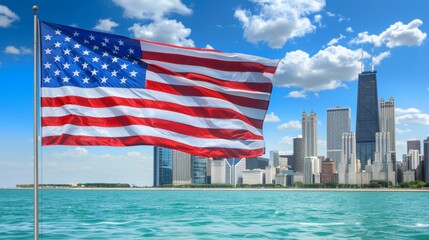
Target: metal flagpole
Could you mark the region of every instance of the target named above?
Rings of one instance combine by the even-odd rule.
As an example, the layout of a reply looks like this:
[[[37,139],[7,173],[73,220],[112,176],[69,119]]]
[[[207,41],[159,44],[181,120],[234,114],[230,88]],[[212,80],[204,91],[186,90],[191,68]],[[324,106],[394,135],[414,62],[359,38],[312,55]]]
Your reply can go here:
[[[39,232],[39,218],[38,205],[39,201],[38,196],[38,141],[38,87],[37,89],[38,64],[38,16],[37,18],[38,7],[37,5],[33,6],[34,18],[34,48],[33,46],[34,52],[34,98],[34,133],[34,240],[38,240]]]

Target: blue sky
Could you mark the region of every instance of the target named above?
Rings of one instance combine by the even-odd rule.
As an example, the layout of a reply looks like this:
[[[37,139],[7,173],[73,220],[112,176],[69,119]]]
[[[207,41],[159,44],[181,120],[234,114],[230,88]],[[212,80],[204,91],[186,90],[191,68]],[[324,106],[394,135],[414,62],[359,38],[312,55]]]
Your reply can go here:
[[[42,20],[56,23],[186,46],[213,48],[227,52],[239,52],[282,60],[274,79],[274,87],[264,129],[267,157],[270,150],[278,150],[284,153],[292,153],[292,138],[301,134],[301,112],[316,111],[319,121],[319,155],[326,155],[326,109],[338,106],[350,107],[352,112],[352,131],[355,127],[357,76],[360,71],[361,47],[364,51],[365,69],[370,70],[372,47],[378,82],[378,95],[388,100],[392,95],[395,99],[397,127],[396,137],[398,157],[406,152],[406,140],[411,139],[425,139],[429,134],[429,73],[428,62],[429,2],[416,0],[382,1],[361,0],[341,1],[305,0],[299,2],[286,0],[189,1],[185,0],[129,0],[57,1],[53,0],[33,1],[4,0],[0,2],[0,92],[0,187],[12,187],[19,183],[31,183],[33,176],[32,139],[33,97],[32,58],[33,34],[33,20],[32,5],[36,4],[40,7],[39,16]],[[43,183],[112,182],[123,182],[141,185],[152,185],[152,147],[145,146],[121,148],[95,147],[67,147],[42,147],[41,174]]]

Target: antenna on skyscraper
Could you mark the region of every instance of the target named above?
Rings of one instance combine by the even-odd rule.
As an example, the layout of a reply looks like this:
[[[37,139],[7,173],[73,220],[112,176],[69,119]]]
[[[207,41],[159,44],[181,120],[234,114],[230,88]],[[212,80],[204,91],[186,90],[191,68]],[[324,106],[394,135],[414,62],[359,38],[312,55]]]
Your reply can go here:
[[[371,41],[372,46],[371,53],[371,71],[374,72],[374,51],[373,42]]]
[[[364,72],[364,66],[363,51],[363,45],[362,43],[361,52],[361,72]]]

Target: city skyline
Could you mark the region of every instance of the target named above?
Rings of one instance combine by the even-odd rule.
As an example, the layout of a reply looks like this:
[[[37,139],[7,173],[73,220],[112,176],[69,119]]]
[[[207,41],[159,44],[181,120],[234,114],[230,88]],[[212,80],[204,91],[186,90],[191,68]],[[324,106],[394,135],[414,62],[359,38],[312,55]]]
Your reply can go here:
[[[318,155],[326,155],[327,149],[326,123],[327,115],[326,110],[338,106],[351,108],[351,132],[355,132],[357,105],[357,79],[362,67],[361,60],[363,54],[364,70],[369,70],[372,51],[378,83],[378,100],[394,97],[395,107],[397,160],[406,152],[408,138],[422,141],[429,135],[429,107],[425,100],[429,95],[428,71],[426,67],[428,47],[429,18],[425,10],[429,8],[429,3],[421,1],[399,1],[393,4],[389,1],[350,1],[346,2],[309,0],[302,4],[293,4],[289,1],[222,1],[215,4],[188,0],[176,0],[174,5],[162,4],[158,6],[149,5],[144,1],[127,4],[119,0],[82,2],[68,1],[37,1],[23,3],[11,0],[0,2],[0,33],[6,37],[0,44],[0,75],[4,84],[1,92],[3,103],[0,107],[2,114],[0,127],[2,134],[0,145],[0,187],[32,182],[32,100],[32,50],[33,22],[32,5],[39,4],[39,16],[42,20],[77,27],[175,44],[250,54],[282,60],[274,79],[274,86],[263,130],[266,143],[265,157],[269,156],[270,151],[277,151],[281,154],[291,154],[293,149],[293,138],[302,134],[301,113],[314,111],[318,117]],[[138,185],[151,185],[153,181],[153,147],[147,146],[123,148],[58,146],[41,148],[42,183],[105,182],[127,182]],[[57,11],[60,7],[69,11]]]

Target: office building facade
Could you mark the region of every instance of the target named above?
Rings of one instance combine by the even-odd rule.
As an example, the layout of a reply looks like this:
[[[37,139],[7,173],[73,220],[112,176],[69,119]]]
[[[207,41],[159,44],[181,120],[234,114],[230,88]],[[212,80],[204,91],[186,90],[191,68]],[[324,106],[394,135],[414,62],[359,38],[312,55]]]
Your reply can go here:
[[[421,153],[421,149],[420,140],[408,140],[407,143],[407,152],[408,154],[410,150],[416,150],[420,153]]]
[[[318,137],[317,118],[317,114],[314,112],[312,110],[308,116],[304,111],[302,114],[302,137],[304,141],[304,145],[305,157],[318,156]]]
[[[172,184],[173,182],[173,150],[168,148],[160,147],[154,147],[154,182],[153,186],[161,186],[165,184]]]
[[[424,169],[425,182],[429,183],[429,135],[423,142],[423,147]]]
[[[191,158],[191,167],[192,183],[195,184],[206,184],[207,182],[207,158],[203,157],[196,156],[192,155]]]
[[[395,106],[394,99],[392,96],[386,103],[383,98],[380,101],[380,112],[379,116],[380,126],[380,132],[384,132],[389,133],[390,137],[390,149],[392,161],[395,163],[396,161],[396,131],[395,110]]]
[[[294,161],[293,168],[295,172],[303,172],[304,170],[304,165],[305,151],[304,142],[303,138],[294,138],[293,141],[293,147]]]
[[[335,162],[337,168],[341,160],[342,144],[342,134],[346,132],[351,132],[351,113],[350,108],[346,108],[336,107],[338,108],[327,109],[327,157],[331,159]]]

